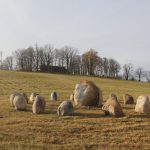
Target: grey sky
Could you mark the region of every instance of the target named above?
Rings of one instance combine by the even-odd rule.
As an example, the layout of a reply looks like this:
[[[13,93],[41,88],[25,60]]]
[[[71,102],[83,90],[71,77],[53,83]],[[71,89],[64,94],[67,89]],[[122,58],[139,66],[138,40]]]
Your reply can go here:
[[[101,57],[112,57],[119,61],[122,65],[126,63],[133,63],[136,68],[140,66],[147,70],[150,70],[150,22],[150,0],[0,0],[0,50],[7,55],[11,55],[11,52],[19,48],[26,48],[37,43],[41,46],[49,43],[58,48],[68,45],[78,48],[81,54],[90,48],[96,49]]]

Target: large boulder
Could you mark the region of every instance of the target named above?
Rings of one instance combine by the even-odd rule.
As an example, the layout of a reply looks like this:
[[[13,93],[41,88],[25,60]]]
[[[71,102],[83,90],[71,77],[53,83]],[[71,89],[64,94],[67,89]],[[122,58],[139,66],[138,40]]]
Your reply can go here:
[[[18,94],[17,96],[16,94],[13,100],[13,106],[14,106],[16,110],[26,110],[27,106],[27,102],[25,98],[22,94]]]
[[[123,96],[123,100],[124,104],[134,104],[134,100],[133,96],[132,96],[128,94],[124,94]]]
[[[135,112],[144,113],[148,113],[146,114],[150,113],[150,96],[148,95],[149,96],[143,95],[141,96],[139,96],[137,100],[135,108]]]
[[[15,92],[11,94],[10,97],[10,103],[13,107],[14,106],[13,102],[14,98],[16,95],[20,95],[20,93],[19,92]]]
[[[102,104],[103,99],[102,96],[102,92],[93,82],[85,80],[78,84],[76,84],[74,94],[74,101],[75,105],[84,106],[101,106]]]
[[[74,113],[74,109],[72,103],[69,101],[63,101],[59,106],[57,110],[57,114],[60,116],[73,115]]]
[[[26,93],[13,92],[10,96],[10,103],[13,107],[14,106],[13,101],[15,96],[20,95],[22,95],[25,99],[28,104],[28,102],[29,100],[26,94]]]
[[[54,91],[53,91],[50,96],[51,101],[57,101],[57,93]]]
[[[39,95],[38,94],[35,98],[35,99],[32,106],[32,112],[36,114],[39,114],[44,113],[46,103],[44,97],[43,97]]]
[[[111,94],[103,106],[102,109],[106,115],[109,115],[115,117],[120,117],[124,116],[121,105],[119,103],[117,99],[117,96],[115,94]]]

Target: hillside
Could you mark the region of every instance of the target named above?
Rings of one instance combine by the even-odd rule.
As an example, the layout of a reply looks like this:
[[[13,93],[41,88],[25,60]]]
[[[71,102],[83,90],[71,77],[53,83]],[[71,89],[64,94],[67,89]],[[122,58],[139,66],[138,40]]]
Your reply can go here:
[[[95,77],[77,76],[65,75],[37,73],[10,72],[4,71],[0,71],[0,149],[18,150],[23,149],[55,149],[53,150],[61,149],[65,150],[70,149],[94,149],[144,149],[150,149],[150,137],[149,133],[150,129],[150,115],[134,113],[134,109],[135,105],[123,105],[122,96],[123,94],[128,93],[132,95],[136,99],[138,95],[150,93],[150,84],[148,83],[107,79]],[[117,96],[123,108],[125,116],[121,118],[116,118],[106,117],[100,108],[93,108],[89,109],[85,107],[81,108],[75,108],[77,115],[73,116],[57,117],[56,110],[60,102],[64,100],[69,99],[70,95],[74,90],[75,84],[86,79],[93,81],[98,87],[102,89],[104,101],[110,93],[115,93]],[[16,111],[10,106],[9,99],[10,94],[14,91],[19,91],[21,88],[29,97],[32,92],[37,92],[45,97],[46,101],[46,110],[45,114],[39,115],[34,115],[31,110],[32,104],[28,104],[28,111]],[[58,93],[59,101],[55,103],[50,102],[50,93],[54,90]]]

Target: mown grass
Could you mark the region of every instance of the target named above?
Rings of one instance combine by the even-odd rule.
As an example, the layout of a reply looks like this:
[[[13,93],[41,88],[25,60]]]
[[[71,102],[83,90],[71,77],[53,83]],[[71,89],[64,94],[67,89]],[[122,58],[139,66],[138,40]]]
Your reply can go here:
[[[132,94],[136,100],[138,95],[150,93],[150,84],[148,83],[125,81],[108,79],[93,77],[62,75],[38,73],[31,73],[13,72],[1,71],[0,74],[0,149],[17,150],[23,149],[24,150],[28,149],[32,150],[41,149],[39,150],[52,149],[57,150],[61,149],[66,150],[81,149],[85,150],[110,149],[150,149],[150,115],[134,113],[134,109],[135,105],[123,105],[122,94],[127,93]],[[106,117],[100,108],[91,108],[89,109],[85,107],[80,108],[76,107],[75,109],[76,115],[73,116],[57,117],[56,110],[61,101],[69,99],[70,94],[74,91],[75,84],[86,79],[87,79],[95,82],[98,87],[102,89],[104,101],[110,93],[115,93],[118,97],[123,109],[125,116],[121,118],[116,118]],[[37,92],[45,97],[46,101],[46,109],[45,114],[37,115],[32,114],[31,108],[33,104],[28,104],[28,111],[16,111],[10,106],[9,99],[9,95],[14,91],[19,91],[21,88],[29,97],[32,92]],[[57,91],[59,98],[58,102],[54,103],[49,101],[50,94],[53,90]]]

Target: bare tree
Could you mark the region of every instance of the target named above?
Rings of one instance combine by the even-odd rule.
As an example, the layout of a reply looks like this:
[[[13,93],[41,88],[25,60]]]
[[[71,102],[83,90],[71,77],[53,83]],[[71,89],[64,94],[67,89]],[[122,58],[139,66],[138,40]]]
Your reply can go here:
[[[27,47],[29,48],[25,49],[24,56],[25,61],[24,59],[26,66],[26,68],[25,66],[27,72],[28,71],[32,71],[33,70],[34,56],[34,51],[33,47]]]
[[[26,49],[19,49],[14,52],[14,62],[16,62],[16,67],[18,70],[25,71],[40,71],[38,70],[42,68],[40,67],[45,67],[46,70],[51,72],[51,71],[53,67],[49,67],[52,66],[56,66],[55,68],[61,68],[67,69],[66,73],[67,72],[71,74],[92,75],[108,76],[113,77],[117,77],[120,70],[120,65],[115,59],[111,59],[105,58],[101,59],[98,55],[98,52],[93,49],[91,49],[83,54],[82,55],[78,55],[78,50],[70,46],[66,46],[60,49],[53,49],[53,46],[49,45],[45,45],[44,47],[40,47],[36,44],[35,43],[35,47],[31,47],[31,46]],[[129,64],[125,64],[127,65],[124,65],[124,75],[126,80],[128,80],[129,76],[131,73],[132,68]],[[5,59],[5,68],[7,68],[11,69],[11,60],[8,56],[7,61]],[[0,52],[1,56],[3,55]]]
[[[77,53],[77,49],[74,48],[70,46],[66,46],[62,48],[62,53],[64,57],[64,59],[65,65],[67,69],[69,72],[70,73],[72,73],[73,65],[74,57],[75,57]]]
[[[103,72],[102,60],[98,55],[95,66],[94,67],[94,74],[97,76],[102,76]]]
[[[129,80],[130,75],[131,76],[133,70],[133,66],[130,62],[129,64],[125,64],[123,67],[123,75],[125,79],[125,80]]]
[[[40,67],[40,52],[41,52],[39,47],[36,43],[35,45],[34,56],[34,69],[35,71],[39,71]]]
[[[117,77],[119,72],[121,68],[120,64],[114,59],[110,58],[112,59],[108,59],[109,65],[109,76],[112,77]]]
[[[102,60],[99,56],[97,59],[96,67],[95,68],[95,75],[100,76],[104,75],[103,74],[103,65]]]
[[[103,70],[104,74],[103,72],[104,76],[108,77],[106,76],[108,76],[109,68],[109,61],[105,56],[102,60],[103,68]]]
[[[85,58],[84,58],[82,54],[81,59],[81,64],[80,65],[81,69],[80,74],[83,75],[87,75],[87,70],[86,63],[87,63]]]
[[[146,71],[145,73],[145,77],[148,83],[149,81],[150,83],[150,71]]]
[[[53,65],[56,66],[58,65],[59,55],[59,49],[55,48],[53,51]]]
[[[98,56],[98,52],[94,51],[96,50],[90,49],[89,51],[85,52],[82,56],[83,61],[85,66],[86,66],[88,76],[89,75],[94,75],[94,72],[97,64],[98,64],[100,57]]]
[[[20,49],[14,52],[14,57],[16,60],[17,69],[23,71],[32,71],[33,67],[34,59],[34,51],[33,47],[29,47],[26,49]]]
[[[54,49],[53,54],[53,65],[55,66],[64,67],[65,65],[65,58],[63,48],[59,49]]]
[[[53,64],[53,46],[49,44],[47,45],[45,45],[43,50],[45,50],[43,52],[44,56],[45,64],[48,68],[48,72],[49,70],[49,66]]]
[[[16,60],[16,68],[17,70],[21,70],[21,71],[25,70],[25,66],[24,57],[24,49],[19,49],[14,52],[14,57]]]
[[[39,49],[39,66],[44,65],[46,64],[45,59],[44,53],[44,49],[45,48],[41,47]]]
[[[138,67],[135,71],[135,75],[138,79],[138,81],[141,81],[141,78],[144,77],[144,72],[142,67]]]
[[[13,56],[10,56],[6,57],[2,64],[4,70],[13,70]]]
[[[81,56],[80,55],[76,55],[76,57],[75,55],[73,59],[75,60],[73,60],[72,69],[72,74],[81,74]]]
[[[79,60],[79,57],[77,57],[77,49],[73,48],[72,49],[70,52],[70,56],[69,65],[69,72],[72,73],[74,72],[74,68],[77,60]]]

